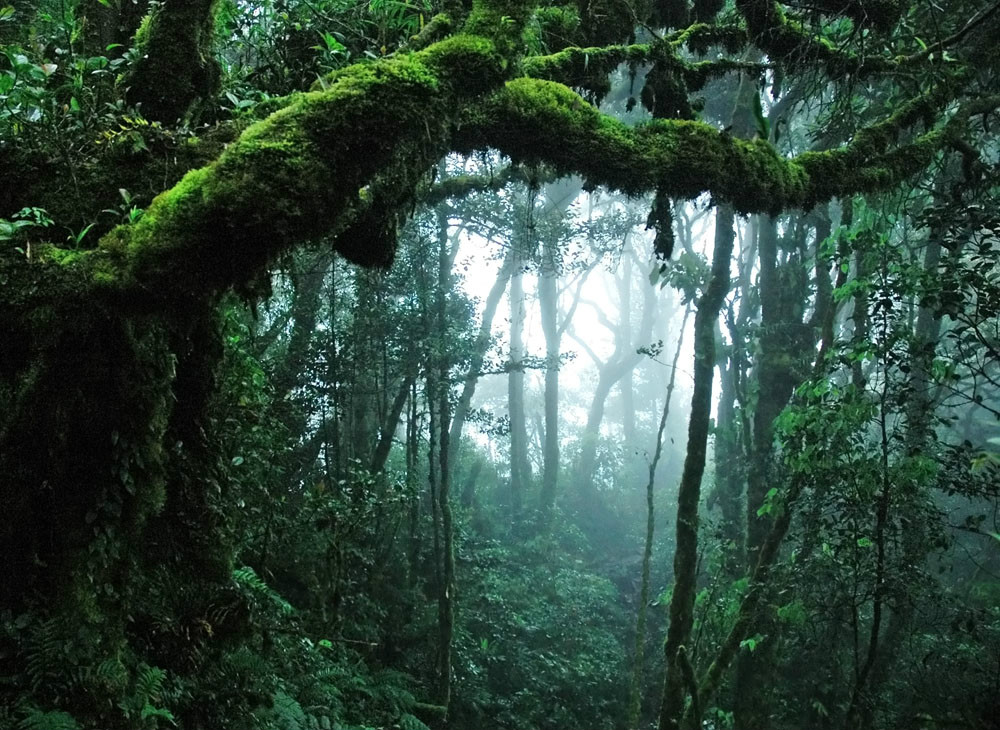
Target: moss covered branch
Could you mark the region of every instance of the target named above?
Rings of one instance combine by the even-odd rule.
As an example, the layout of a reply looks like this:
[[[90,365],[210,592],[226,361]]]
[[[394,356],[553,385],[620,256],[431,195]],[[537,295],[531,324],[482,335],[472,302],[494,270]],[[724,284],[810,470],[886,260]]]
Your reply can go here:
[[[101,247],[120,268],[116,276],[104,276],[119,286],[144,288],[158,295],[171,296],[222,290],[261,269],[279,252],[302,240],[343,231],[367,206],[372,195],[398,208],[429,167],[449,150],[449,129],[458,112],[474,99],[501,86],[504,62],[488,39],[457,35],[419,52],[371,64],[355,66],[330,78],[326,88],[293,97],[289,104],[247,129],[212,165],[188,173],[179,184],[156,198],[138,225],[116,229],[102,240]],[[386,264],[392,257],[392,241],[383,241],[366,248],[344,239],[337,248],[352,260],[369,265]]]
[[[706,192],[733,205],[739,213],[774,212],[791,208],[810,208],[818,202],[850,193],[886,191],[927,166],[941,147],[962,128],[951,122],[890,149],[900,135],[919,121],[934,120],[955,89],[943,86],[904,105],[888,119],[861,131],[850,144],[830,151],[806,153],[790,159],[781,157],[773,146],[762,140],[743,141],[700,122],[658,119],[635,128],[604,115],[567,88],[551,82],[522,78],[510,82],[483,107],[479,107],[465,120],[458,135],[459,149],[469,150],[492,145],[517,161],[545,161],[561,172],[583,174],[593,186],[601,185],[635,195],[658,189],[675,198],[692,199]]]

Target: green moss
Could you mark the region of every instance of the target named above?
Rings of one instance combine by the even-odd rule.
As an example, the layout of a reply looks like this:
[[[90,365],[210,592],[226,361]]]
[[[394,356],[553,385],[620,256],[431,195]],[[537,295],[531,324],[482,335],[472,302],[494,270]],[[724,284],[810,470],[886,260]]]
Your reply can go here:
[[[340,231],[357,212],[357,191],[376,180],[391,175],[391,187],[411,188],[423,172],[447,152],[448,127],[461,106],[502,84],[504,60],[488,39],[458,34],[418,52],[344,69],[324,79],[324,88],[295,96],[269,117],[249,127],[214,163],[188,173],[175,187],[156,198],[136,225],[119,229],[102,240],[102,249],[125,250],[134,280],[183,295],[216,291],[245,280],[266,265],[278,252],[298,241]],[[353,259],[370,265],[391,260],[391,243],[372,243],[369,250],[341,248]],[[393,196],[394,204],[404,204],[406,196]]]
[[[583,86],[585,81],[598,75],[606,76],[621,63],[643,63],[662,57],[665,51],[665,47],[649,44],[637,44],[633,45],[579,48],[575,47],[567,48],[555,54],[525,58],[521,63],[521,73],[534,78],[556,81],[574,86]]]
[[[455,23],[449,13],[439,13],[432,18],[419,32],[410,39],[409,48],[412,50],[419,50],[424,48],[451,32]]]
[[[181,118],[196,100],[206,98],[218,91],[221,68],[213,56],[212,44],[218,0],[172,0],[159,6],[156,11],[145,17],[135,37],[137,59],[126,81],[129,86],[127,97],[130,103],[139,104],[144,116],[150,119],[171,122]]]
[[[568,4],[536,8],[534,16],[535,23],[529,28],[529,32],[537,33],[537,42],[542,49],[554,50],[566,45],[575,45],[582,40],[580,31],[581,21],[579,11],[575,5]]]
[[[854,144],[828,152],[813,152],[786,160],[766,140],[741,140],[696,121],[658,120],[633,128],[602,114],[570,90],[551,82],[522,78],[509,82],[487,107],[469,116],[461,134],[461,150],[495,147],[517,161],[547,162],[561,172],[583,174],[592,185],[602,185],[635,195],[658,189],[673,198],[690,199],[707,192],[718,200],[730,202],[739,213],[761,212],[774,213],[790,208],[807,207],[839,195],[889,189],[925,167],[946,138],[939,132],[930,133],[907,145],[887,151],[899,129],[918,117],[919,102],[866,133]]]
[[[505,58],[511,61],[523,52],[525,45],[523,36],[536,4],[530,0],[510,0],[506,3],[495,0],[472,0],[472,7],[463,29],[464,34],[488,39]]]

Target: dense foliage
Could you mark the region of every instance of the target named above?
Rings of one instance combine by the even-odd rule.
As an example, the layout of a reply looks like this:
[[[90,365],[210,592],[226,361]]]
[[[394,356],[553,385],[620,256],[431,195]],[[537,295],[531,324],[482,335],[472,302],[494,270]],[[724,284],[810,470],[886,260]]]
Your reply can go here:
[[[899,0],[722,1],[278,0],[0,0],[0,730],[471,728],[1000,728],[1000,148],[997,137],[999,4],[976,0],[903,4]]]

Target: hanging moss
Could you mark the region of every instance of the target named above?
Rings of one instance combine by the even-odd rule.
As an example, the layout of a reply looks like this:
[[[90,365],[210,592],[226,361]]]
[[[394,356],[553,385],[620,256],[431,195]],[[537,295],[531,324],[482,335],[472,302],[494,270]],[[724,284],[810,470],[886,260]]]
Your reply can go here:
[[[646,222],[646,229],[653,229],[655,233],[653,251],[657,260],[665,261],[670,259],[674,248],[675,240],[673,225],[673,217],[672,200],[659,190],[654,197],[654,201]]]
[[[816,7],[831,15],[849,17],[858,27],[870,27],[884,32],[890,30],[898,22],[909,6],[901,0],[818,0]]]
[[[692,10],[693,18],[699,22],[710,22],[722,9],[724,5],[724,0],[694,0]]]

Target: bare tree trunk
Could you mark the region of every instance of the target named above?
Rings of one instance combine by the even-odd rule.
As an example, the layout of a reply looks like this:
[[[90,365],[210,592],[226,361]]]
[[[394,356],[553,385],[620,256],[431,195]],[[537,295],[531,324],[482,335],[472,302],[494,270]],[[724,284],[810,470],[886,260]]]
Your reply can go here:
[[[603,363],[591,352],[591,357],[599,367],[598,380],[588,413],[588,417],[581,438],[581,450],[574,477],[577,491],[585,499],[593,496],[593,476],[606,402],[612,388],[634,369],[642,357],[636,350],[638,344],[647,344],[651,338],[656,305],[656,293],[653,287],[647,285],[643,290],[643,308],[636,340],[625,339],[623,320],[631,316],[631,311],[622,311],[617,326],[605,322],[605,326],[612,328],[615,336],[615,350],[610,359]],[[577,342],[590,352],[585,343],[577,335],[572,335]]]
[[[380,436],[374,452],[371,467],[373,474],[383,471],[394,441],[396,432],[400,422],[403,409],[408,399],[410,389],[416,378],[412,375],[406,377],[401,383],[380,430]]]

